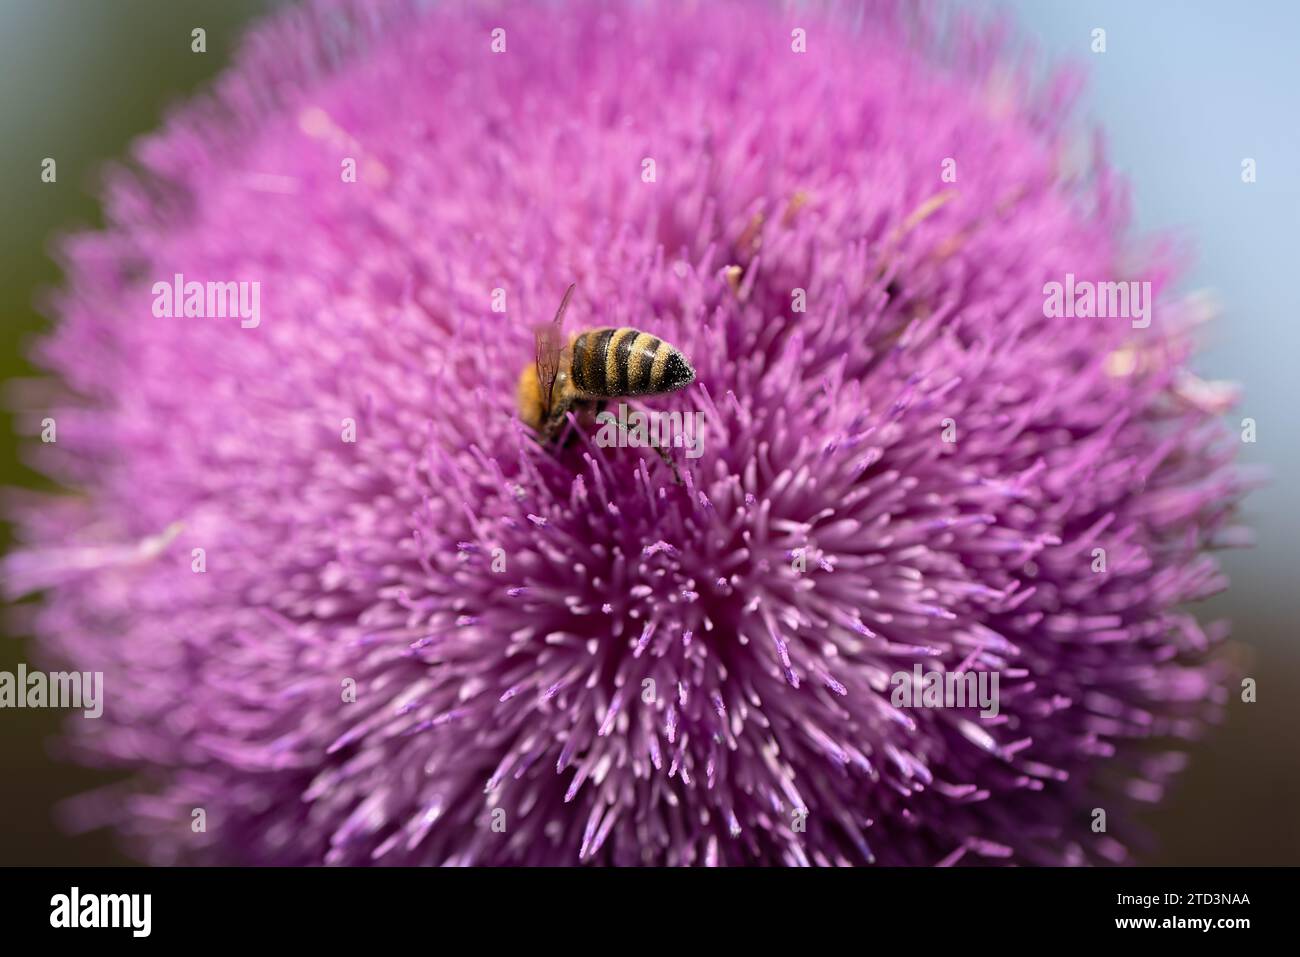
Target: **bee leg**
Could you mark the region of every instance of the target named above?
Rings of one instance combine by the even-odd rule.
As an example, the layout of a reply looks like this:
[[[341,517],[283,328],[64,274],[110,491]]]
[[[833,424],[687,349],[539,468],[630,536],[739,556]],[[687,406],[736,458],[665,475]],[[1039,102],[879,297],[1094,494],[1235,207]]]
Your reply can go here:
[[[684,484],[675,461],[665,449],[657,445],[653,447],[664,463],[668,465],[672,472],[674,477],[674,484],[680,486]]]
[[[559,400],[552,409],[551,414],[543,426],[541,436],[543,443],[553,443],[562,433],[567,421],[566,416],[569,411],[582,407],[586,402],[596,417],[605,410],[607,403],[603,398],[592,403],[588,400],[570,393]],[[664,448],[654,444],[653,449],[672,472],[675,484],[680,486],[684,484],[675,461]],[[626,441],[627,437],[626,427],[614,420]]]
[[[553,405],[547,419],[543,424],[541,431],[541,438],[544,443],[548,444],[556,440],[560,435],[567,423],[567,413],[576,405],[576,398],[570,393],[566,393],[558,398]]]
[[[674,484],[680,486],[684,484],[675,461],[664,448],[654,444],[652,447],[664,463],[668,465],[674,475]],[[626,427],[615,419],[614,421],[626,442],[628,435]],[[597,406],[597,416],[604,408],[606,403],[602,399]],[[630,446],[630,442],[626,443]]]

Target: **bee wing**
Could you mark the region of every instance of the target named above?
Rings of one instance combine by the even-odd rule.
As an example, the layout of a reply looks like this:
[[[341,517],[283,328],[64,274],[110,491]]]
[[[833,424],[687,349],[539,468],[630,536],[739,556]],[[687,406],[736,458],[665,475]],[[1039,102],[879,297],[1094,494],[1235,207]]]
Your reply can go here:
[[[563,344],[562,325],[564,314],[577,284],[570,284],[552,322],[535,326],[534,331],[537,378],[542,399],[544,417],[550,414],[553,387],[562,364],[563,356],[566,350]]]
[[[561,364],[561,341],[558,331],[552,323],[535,326],[534,332],[536,355],[535,363],[540,396],[542,401],[543,420],[549,415],[553,388]]]

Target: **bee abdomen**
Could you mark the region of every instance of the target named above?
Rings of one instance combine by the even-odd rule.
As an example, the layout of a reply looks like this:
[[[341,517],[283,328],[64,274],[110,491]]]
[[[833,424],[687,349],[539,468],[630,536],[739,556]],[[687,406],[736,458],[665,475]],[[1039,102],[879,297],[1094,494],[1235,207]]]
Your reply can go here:
[[[606,397],[649,395],[671,391],[684,387],[694,380],[694,371],[677,349],[654,336],[629,327],[591,330],[578,336],[573,345],[572,380],[575,387],[588,395]]]

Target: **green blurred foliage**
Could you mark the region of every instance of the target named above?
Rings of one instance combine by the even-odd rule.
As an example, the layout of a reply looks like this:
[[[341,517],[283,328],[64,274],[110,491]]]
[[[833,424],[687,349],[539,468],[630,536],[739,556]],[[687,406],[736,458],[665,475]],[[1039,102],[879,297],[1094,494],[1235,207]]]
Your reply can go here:
[[[0,383],[37,373],[25,356],[32,337],[50,324],[37,305],[42,295],[60,283],[60,270],[52,254],[59,236],[103,223],[96,193],[105,165],[126,156],[132,140],[158,126],[170,105],[199,90],[227,64],[246,24],[272,5],[263,0],[1,0],[0,5],[0,187]],[[59,801],[115,780],[116,775],[81,768],[49,752],[66,713],[53,710],[7,710],[0,725],[0,864],[108,864],[129,862],[104,831],[70,839],[55,823],[51,810]],[[22,464],[21,446],[35,439],[16,439],[12,415],[0,408],[0,487],[49,487],[46,481]],[[6,608],[0,651],[0,670],[13,671],[21,660],[34,666],[35,650],[27,638],[7,634],[20,609]],[[40,181],[43,158],[57,160],[57,182]],[[206,29],[206,53],[191,51],[191,29]],[[11,547],[13,531],[0,524],[0,553]]]

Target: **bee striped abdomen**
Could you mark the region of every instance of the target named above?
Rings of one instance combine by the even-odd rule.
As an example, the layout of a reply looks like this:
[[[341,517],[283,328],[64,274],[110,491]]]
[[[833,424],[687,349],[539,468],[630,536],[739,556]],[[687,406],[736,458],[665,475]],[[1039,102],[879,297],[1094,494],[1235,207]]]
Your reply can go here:
[[[575,387],[585,394],[602,397],[633,396],[656,394],[681,388],[694,380],[694,371],[675,348],[654,336],[629,327],[591,330],[578,336],[573,345],[572,380]]]

